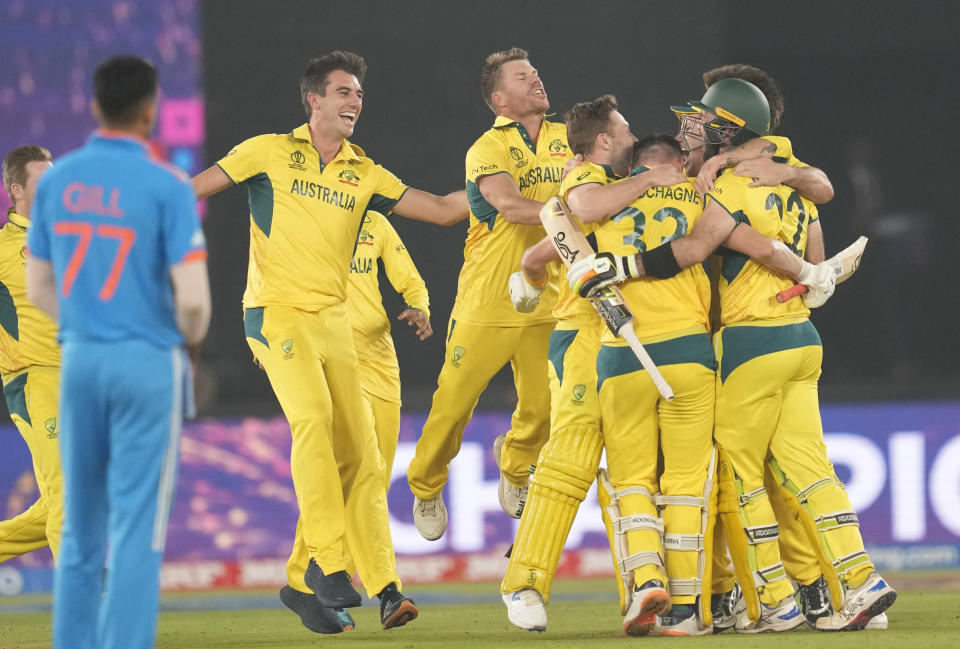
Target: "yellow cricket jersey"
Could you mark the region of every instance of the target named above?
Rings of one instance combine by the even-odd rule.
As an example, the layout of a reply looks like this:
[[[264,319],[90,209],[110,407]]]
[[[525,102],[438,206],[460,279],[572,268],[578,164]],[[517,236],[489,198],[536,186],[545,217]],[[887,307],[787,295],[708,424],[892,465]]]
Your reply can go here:
[[[457,299],[452,314],[453,319],[472,324],[502,326],[526,326],[555,321],[551,311],[557,299],[558,273],[552,269],[550,280],[537,309],[531,314],[520,314],[513,308],[507,287],[510,274],[518,270],[523,252],[546,236],[541,226],[510,224],[483,197],[477,185],[480,177],[503,173],[508,173],[524,197],[542,202],[559,193],[562,174],[566,162],[572,155],[567,144],[566,125],[544,120],[535,144],[522,124],[501,116],[495,120],[494,125],[471,146],[466,155],[466,190],[470,208],[469,227],[465,243],[464,262],[459,278]]]
[[[288,134],[267,134],[254,137],[239,144],[216,164],[234,181],[247,185],[251,218],[248,278],[243,303],[245,308],[280,305],[312,311],[344,301],[350,259],[359,233],[361,218],[369,208],[388,215],[407,187],[390,172],[366,157],[362,149],[345,140],[337,155],[325,166],[312,143],[308,125],[304,123]]]
[[[703,198],[695,191],[693,183],[689,181],[666,187],[652,187],[595,231],[598,249],[623,256],[651,250],[684,236],[692,230],[703,209]],[[620,288],[626,302],[634,316],[634,330],[639,338],[647,339],[701,332],[709,329],[710,291],[710,279],[702,264],[697,264],[669,279],[641,278],[623,283]],[[607,344],[618,340],[606,331],[602,341]]]
[[[724,208],[736,221],[748,224],[765,236],[780,240],[799,256],[803,258],[807,242],[807,229],[810,223],[819,217],[816,205],[785,184],[773,187],[749,187],[752,178],[736,176],[731,170],[725,170],[716,180],[714,190],[707,195],[707,203],[714,201]],[[793,285],[793,280],[773,272],[740,253],[724,250],[718,291],[721,303],[721,323],[726,326],[731,324],[808,317],[810,311],[799,298],[780,304],[774,299],[778,292]]]
[[[570,288],[568,281],[560,281],[559,286],[559,293],[554,314],[560,323],[575,323],[580,325],[590,322],[600,322],[599,317],[592,305],[588,300],[581,298]],[[566,200],[571,190],[582,185],[593,184],[607,185],[621,179],[613,171],[611,167],[590,162],[585,162],[570,172],[563,181],[561,185],[560,195]],[[596,246],[593,233],[598,225],[594,224],[582,224],[574,213],[575,219],[592,245]]]
[[[25,280],[25,254],[26,238],[29,219],[11,210],[7,212],[9,221],[0,230],[0,373],[5,384],[11,375],[33,366],[60,367],[60,351],[57,341],[57,326],[47,315],[27,299]]]
[[[368,211],[363,220],[354,256],[350,262],[346,303],[352,326],[355,345],[361,367],[361,384],[365,390],[384,400],[400,403],[401,391],[398,362],[391,333],[391,323],[383,307],[378,278],[378,260],[382,260],[385,272],[391,284],[403,297],[404,302],[410,307],[421,310],[429,316],[429,302],[427,289],[401,239],[387,219],[378,212]]]

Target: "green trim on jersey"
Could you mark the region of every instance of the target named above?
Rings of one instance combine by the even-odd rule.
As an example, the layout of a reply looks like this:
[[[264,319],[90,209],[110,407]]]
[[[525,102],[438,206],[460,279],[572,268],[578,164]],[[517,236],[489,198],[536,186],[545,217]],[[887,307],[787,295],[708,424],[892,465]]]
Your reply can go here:
[[[677,337],[660,342],[645,344],[645,348],[654,362],[659,367],[670,365],[694,363],[702,365],[712,371],[716,371],[717,363],[709,335],[705,333]],[[606,379],[641,371],[645,371],[633,351],[628,346],[618,347],[602,345],[597,358],[598,392]]]
[[[246,180],[248,192],[248,203],[252,219],[258,228],[269,238],[271,232],[274,204],[274,195],[272,183],[267,173],[261,172]]]
[[[467,181],[466,186],[466,193],[470,211],[477,220],[486,224],[489,230],[493,230],[496,219],[499,213],[483,196],[477,184],[472,181]],[[508,173],[506,172],[497,172],[500,173]]]
[[[806,320],[799,323],[780,326],[737,326],[724,328],[722,332],[722,356],[720,360],[720,378],[723,383],[732,372],[740,366],[757,357],[783,351],[809,346],[822,346],[819,334],[811,321]]]
[[[260,341],[269,349],[269,343],[262,333],[264,314],[264,307],[246,308],[243,315],[245,337]]]
[[[21,417],[28,425],[33,426],[27,409],[25,393],[25,388],[28,378],[28,373],[23,373],[12,380],[2,387],[9,414]]]
[[[548,358],[554,369],[560,383],[562,383],[565,354],[574,341],[580,329],[573,329],[571,330],[556,330],[552,332],[549,340],[548,353]]]
[[[19,341],[18,316],[14,300],[9,290],[4,283],[0,283],[0,325],[14,340]]]

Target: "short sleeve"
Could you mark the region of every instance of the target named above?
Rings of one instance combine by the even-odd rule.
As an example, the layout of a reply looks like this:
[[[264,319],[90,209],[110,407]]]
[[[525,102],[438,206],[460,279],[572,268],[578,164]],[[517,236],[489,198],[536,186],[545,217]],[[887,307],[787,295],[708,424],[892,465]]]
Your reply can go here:
[[[377,175],[375,188],[367,208],[388,216],[407,190],[407,186],[394,174],[380,165],[376,165],[373,170]]]
[[[233,182],[238,184],[266,170],[267,162],[270,149],[277,135],[266,134],[253,137],[242,142],[235,147],[216,163],[227,175]]]
[[[206,255],[205,239],[196,209],[196,198],[189,183],[174,181],[172,188],[164,198],[164,219],[163,244],[168,267],[181,263],[205,259]]]
[[[707,193],[704,199],[704,209],[708,205],[709,201],[713,201],[717,203],[738,222],[742,222],[744,218],[743,210],[731,210],[727,205],[738,205],[737,196],[740,195],[741,190],[735,179],[737,178],[728,170],[721,174],[715,182],[713,190]]]
[[[606,172],[603,168],[595,164],[588,163],[575,168],[568,173],[561,183],[560,194],[565,199],[567,198],[569,191],[577,187],[588,184],[608,184]]]
[[[466,180],[475,184],[480,177],[501,173],[509,172],[509,163],[507,159],[508,154],[504,147],[492,136],[488,134],[482,137],[471,146],[466,155],[465,163],[466,171]]]
[[[38,183],[30,216],[31,222],[27,237],[27,246],[30,256],[50,262],[50,239],[49,224],[50,220],[49,209],[49,201],[50,190],[47,175],[41,177]]]

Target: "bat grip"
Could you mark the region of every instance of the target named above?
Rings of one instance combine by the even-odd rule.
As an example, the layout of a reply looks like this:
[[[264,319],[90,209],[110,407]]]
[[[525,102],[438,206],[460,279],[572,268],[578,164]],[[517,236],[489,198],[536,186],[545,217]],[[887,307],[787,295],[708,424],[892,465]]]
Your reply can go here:
[[[777,303],[784,303],[795,297],[802,295],[808,292],[808,287],[803,284],[795,284],[795,285],[787,289],[780,291],[776,296]]]

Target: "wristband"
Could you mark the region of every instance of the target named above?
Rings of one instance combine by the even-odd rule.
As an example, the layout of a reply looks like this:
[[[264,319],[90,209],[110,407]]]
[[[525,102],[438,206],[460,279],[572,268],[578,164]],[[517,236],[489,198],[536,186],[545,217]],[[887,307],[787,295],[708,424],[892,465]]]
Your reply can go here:
[[[680,273],[682,269],[679,265],[672,250],[672,246],[668,243],[657,247],[650,251],[639,253],[640,258],[643,265],[645,275],[662,279],[668,279]]]

